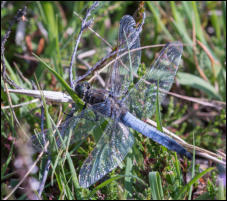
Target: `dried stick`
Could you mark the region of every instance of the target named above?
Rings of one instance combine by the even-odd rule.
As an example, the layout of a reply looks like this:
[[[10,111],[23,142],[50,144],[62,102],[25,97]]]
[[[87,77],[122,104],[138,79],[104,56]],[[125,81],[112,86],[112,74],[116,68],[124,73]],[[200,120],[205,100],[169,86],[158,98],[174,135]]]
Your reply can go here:
[[[98,2],[94,2],[92,6],[87,10],[85,17],[82,21],[81,28],[80,32],[76,41],[76,42],[73,53],[71,58],[69,74],[69,79],[71,88],[74,89],[73,75],[72,70],[73,64],[74,64],[77,51],[78,46],[80,41],[81,35],[82,37],[82,33],[93,21],[93,19],[88,20],[88,18],[91,14],[91,11],[95,9],[98,5],[99,4]]]
[[[3,68],[2,69],[2,74],[3,80],[9,84],[10,85],[18,89],[20,89],[22,88],[15,83],[15,82],[10,79],[6,73],[6,66],[4,58],[6,57],[4,56],[5,50],[5,45],[10,35],[12,27],[15,23],[22,19],[23,20],[24,20],[27,10],[27,9],[26,5],[23,9],[19,9],[13,19],[10,21],[8,30],[4,36],[1,42],[1,60]]]

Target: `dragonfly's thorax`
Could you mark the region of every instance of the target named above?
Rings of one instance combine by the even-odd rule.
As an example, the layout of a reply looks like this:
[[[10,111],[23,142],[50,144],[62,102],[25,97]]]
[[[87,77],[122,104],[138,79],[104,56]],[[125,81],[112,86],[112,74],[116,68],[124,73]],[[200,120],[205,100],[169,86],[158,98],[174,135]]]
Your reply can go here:
[[[84,82],[79,84],[75,87],[75,91],[77,95],[87,103],[94,105],[94,104],[104,102],[108,96],[109,96],[107,91],[106,90],[98,89],[91,89],[91,88],[89,84],[90,83]]]
[[[82,99],[84,100],[84,98],[90,89],[90,87],[89,83],[85,82],[81,83],[80,83],[75,86],[75,91],[78,96]]]
[[[126,108],[118,101],[118,99],[109,93],[109,91],[102,89],[91,89],[89,83],[84,82],[79,84],[75,87],[75,91],[79,97],[83,99],[83,101],[91,105],[93,108],[94,109],[99,112],[106,116],[113,117],[120,117],[122,113],[124,113],[126,112]]]

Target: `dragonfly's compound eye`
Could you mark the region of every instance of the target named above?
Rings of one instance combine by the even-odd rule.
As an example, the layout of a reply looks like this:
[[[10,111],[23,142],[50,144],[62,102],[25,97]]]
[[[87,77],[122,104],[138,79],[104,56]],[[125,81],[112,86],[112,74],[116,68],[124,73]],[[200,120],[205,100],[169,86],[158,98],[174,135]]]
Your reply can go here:
[[[90,89],[90,84],[87,82],[84,83],[87,89]]]
[[[77,84],[75,88],[75,91],[77,95],[81,98],[83,98],[86,88],[85,90],[84,85],[83,83],[79,83],[81,84]]]
[[[83,98],[86,94],[87,92],[90,88],[90,86],[88,82],[82,82],[84,83],[77,84],[75,88],[75,91],[77,95],[81,98]]]

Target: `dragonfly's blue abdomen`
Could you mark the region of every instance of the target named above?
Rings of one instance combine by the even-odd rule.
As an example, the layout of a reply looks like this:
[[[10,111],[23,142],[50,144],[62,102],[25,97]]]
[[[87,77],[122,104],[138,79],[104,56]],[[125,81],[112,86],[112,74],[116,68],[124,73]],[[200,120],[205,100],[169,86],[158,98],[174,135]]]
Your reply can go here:
[[[151,126],[140,120],[133,115],[129,112],[126,112],[123,116],[122,114],[121,120],[125,125],[130,127],[146,136],[150,138],[156,142],[166,147],[170,150],[175,151],[180,154],[183,155],[184,155],[190,159],[192,158],[192,157],[191,153],[187,152],[183,147],[174,140],[161,132],[155,128]]]

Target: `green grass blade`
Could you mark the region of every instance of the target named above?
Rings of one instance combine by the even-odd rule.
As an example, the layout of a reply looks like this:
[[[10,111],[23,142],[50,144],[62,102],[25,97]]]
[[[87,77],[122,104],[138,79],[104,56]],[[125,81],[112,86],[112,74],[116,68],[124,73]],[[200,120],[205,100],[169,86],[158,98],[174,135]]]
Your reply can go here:
[[[10,149],[10,151],[8,155],[7,159],[5,163],[1,164],[1,178],[3,178],[8,167],[12,159],[13,149],[14,151],[14,146],[12,145]]]
[[[219,16],[217,16],[216,11],[217,10],[211,10],[211,22],[213,27],[214,27],[216,35],[218,40],[221,40],[221,21]]]
[[[159,101],[159,81],[158,79],[157,88],[156,95],[157,93],[156,98],[156,103],[155,101],[156,107],[156,114],[157,128],[159,130],[162,132],[163,132],[161,120],[160,106]]]
[[[180,163],[177,156],[177,154],[175,151],[174,156],[175,158],[174,165],[176,172],[179,183],[179,185],[182,185],[182,177]]]
[[[21,86],[21,84],[19,80],[21,80],[17,77],[19,76],[13,71],[12,67],[11,67],[6,59],[7,58],[4,58],[6,67],[6,70],[9,71],[10,78],[18,85]]]
[[[174,24],[176,28],[181,36],[182,39],[184,43],[191,45],[192,45],[192,40],[188,34],[185,24],[184,18],[177,9],[175,3],[176,2],[171,1],[170,4],[173,15],[175,21],[173,21]]]
[[[145,186],[147,186],[147,185],[143,180],[136,176],[130,175],[117,175],[119,176],[112,177],[109,179],[105,181],[96,187],[95,188],[87,197],[87,199],[88,199],[96,193],[97,191],[106,186],[112,182],[120,179],[126,177],[131,177],[136,179]]]
[[[132,198],[133,194],[132,178],[130,177],[125,177],[124,185],[125,189],[125,193],[124,195],[125,199],[129,199]],[[127,156],[126,160],[125,175],[132,175],[133,159],[132,151],[130,151]]]
[[[184,18],[186,18],[188,20],[189,24],[189,25],[192,29],[192,23],[193,25],[192,20],[192,5],[190,1],[182,1],[182,10],[183,8],[182,13],[185,14]]]
[[[88,196],[87,199],[91,198],[96,192],[105,186],[106,186],[112,182],[120,179],[124,177],[124,175],[117,175],[119,176],[112,177],[109,179],[105,181],[96,187],[95,188]]]
[[[161,178],[158,172],[150,172],[149,175],[149,180],[151,191],[153,201],[154,200],[164,200],[163,188],[162,187]]]
[[[155,19],[157,23],[161,28],[166,35],[167,36],[167,40],[172,41],[174,40],[172,36],[168,30],[165,26],[161,19],[157,8],[154,3],[155,2],[147,2],[148,7],[153,14]]]
[[[226,1],[223,1],[222,4],[222,8],[223,16],[222,14],[223,18],[224,26],[223,25],[224,31],[224,39],[226,42]]]
[[[56,32],[57,30],[55,17],[54,10],[54,4],[53,4],[50,2],[41,2],[41,3],[45,17],[46,21],[45,22],[47,26],[46,27],[48,30],[48,36],[50,41],[53,42],[56,37],[57,32]]]
[[[192,8],[194,12],[192,13],[194,13],[195,25],[196,31],[196,35],[201,42],[206,46],[208,46],[204,36],[203,31],[200,20],[200,16],[198,11],[197,2],[193,1],[190,3],[192,4]]]
[[[58,26],[58,16],[56,16],[56,31],[55,40],[55,44],[56,54],[54,54],[55,59],[54,59],[56,67],[58,73],[63,77],[63,69],[61,65],[61,58],[60,47],[59,40],[59,36],[58,31],[59,33]]]
[[[195,175],[195,143],[194,132],[193,134],[193,146],[194,146],[193,150],[193,154],[192,167],[192,179]],[[189,191],[189,195],[188,199],[191,200],[192,196],[193,185],[191,185]]]
[[[174,199],[176,200],[181,199],[182,195],[195,183],[202,177],[206,174],[214,169],[213,167],[211,168],[209,168],[200,173],[194,177],[193,177],[189,183],[184,186],[178,194],[178,196]]]
[[[82,108],[84,104],[83,102],[70,87],[64,79],[46,63],[39,57],[35,54],[33,53],[34,56],[42,63],[43,63],[46,68],[52,73],[53,73],[58,80],[62,85],[63,87],[69,94],[75,102],[80,109],[82,109]]]

